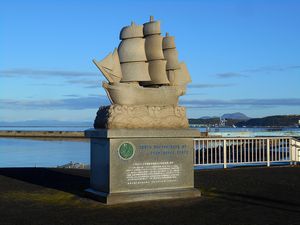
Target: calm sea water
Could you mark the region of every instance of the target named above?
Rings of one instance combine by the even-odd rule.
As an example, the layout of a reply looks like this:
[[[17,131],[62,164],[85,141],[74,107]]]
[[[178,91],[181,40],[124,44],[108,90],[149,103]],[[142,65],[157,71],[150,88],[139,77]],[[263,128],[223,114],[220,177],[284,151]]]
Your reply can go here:
[[[55,167],[59,165],[63,165],[69,163],[70,161],[83,163],[88,164],[90,159],[89,152],[89,142],[85,141],[70,141],[53,139],[45,140],[30,139],[10,138],[0,138],[0,167]]]
[[[52,139],[40,139],[18,138],[0,138],[0,167],[55,167],[59,165],[63,165],[69,163],[70,161],[83,163],[85,164],[89,164],[90,158],[89,151],[90,145],[88,141],[71,139],[66,140]],[[300,128],[285,128],[281,130],[268,129],[264,128],[213,128],[209,130],[210,134],[216,135],[220,135],[224,137],[263,136],[295,136],[300,137]],[[3,130],[47,130],[82,131],[90,127],[33,127],[10,127],[5,129],[0,129]],[[202,131],[205,131],[205,128],[198,128]]]

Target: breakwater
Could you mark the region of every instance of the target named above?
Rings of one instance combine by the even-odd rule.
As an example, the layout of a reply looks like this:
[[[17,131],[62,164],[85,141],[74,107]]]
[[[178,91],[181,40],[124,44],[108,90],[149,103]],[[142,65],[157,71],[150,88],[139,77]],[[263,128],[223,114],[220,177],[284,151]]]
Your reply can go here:
[[[4,130],[0,131],[0,137],[35,137],[44,138],[42,137],[49,138],[85,138],[84,135],[84,131],[21,131],[7,130]]]

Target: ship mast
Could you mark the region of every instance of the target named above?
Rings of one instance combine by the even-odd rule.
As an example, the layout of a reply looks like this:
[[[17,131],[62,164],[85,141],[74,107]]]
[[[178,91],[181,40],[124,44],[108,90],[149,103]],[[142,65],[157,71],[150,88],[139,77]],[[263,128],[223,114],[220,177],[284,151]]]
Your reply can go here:
[[[182,86],[183,91],[185,91],[185,85],[190,82],[191,82],[190,76],[186,66],[184,62],[179,62],[178,57],[178,53],[176,49],[175,41],[175,37],[173,36],[169,36],[168,32],[166,35],[163,39],[163,45],[162,43],[163,52],[164,56],[167,61],[167,63],[166,68],[169,81],[171,86]]]
[[[154,21],[154,20],[153,16],[150,16],[150,21],[144,24],[143,31],[144,36],[145,40],[145,49],[147,60],[149,67],[149,74],[151,78],[151,81],[141,83],[146,86],[151,85],[163,85],[168,84],[170,83],[167,77],[166,70],[166,65],[167,61],[165,60],[162,48],[162,43],[163,37],[159,34],[161,34],[160,27],[160,21]]]
[[[136,25],[133,21],[130,26],[125,27],[121,30],[120,35],[121,42],[118,48],[119,57],[121,65],[122,75],[121,82],[132,82],[149,81],[151,80],[148,71],[148,65],[146,62],[147,60],[145,50],[145,40],[143,37],[143,25]]]

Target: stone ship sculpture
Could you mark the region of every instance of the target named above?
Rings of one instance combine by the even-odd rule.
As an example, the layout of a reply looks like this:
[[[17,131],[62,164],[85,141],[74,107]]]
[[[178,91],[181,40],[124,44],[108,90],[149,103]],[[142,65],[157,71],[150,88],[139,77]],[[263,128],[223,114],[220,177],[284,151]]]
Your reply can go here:
[[[186,89],[186,85],[191,81],[189,73],[184,62],[179,62],[174,37],[166,34],[165,38],[161,36],[160,25],[160,21],[155,21],[151,15],[150,21],[142,25],[138,25],[133,22],[121,30],[120,35],[121,42],[118,48],[108,55],[101,61],[92,60],[108,81],[102,84],[112,105],[100,107],[98,111],[94,124],[94,128],[188,128],[188,122],[186,115],[185,108],[178,105],[179,96],[185,95]]]

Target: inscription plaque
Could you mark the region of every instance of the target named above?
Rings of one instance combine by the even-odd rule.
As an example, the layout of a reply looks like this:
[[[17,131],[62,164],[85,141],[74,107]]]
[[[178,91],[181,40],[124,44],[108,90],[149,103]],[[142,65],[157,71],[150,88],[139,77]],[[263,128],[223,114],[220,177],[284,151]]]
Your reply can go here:
[[[166,138],[131,138],[123,139],[111,139],[110,163],[111,167],[110,176],[116,178],[111,181],[110,189],[111,191],[120,192],[131,190],[151,190],[163,188],[167,188],[171,189],[180,187],[183,188],[193,186],[193,143],[191,139],[181,138],[172,139]],[[129,159],[125,160],[120,157],[118,149],[125,142],[131,143],[135,148],[134,156]]]
[[[127,185],[128,184],[140,184],[159,183],[172,182],[176,182],[180,174],[180,170],[178,165],[173,162],[145,162],[143,163],[135,163],[126,170]]]

